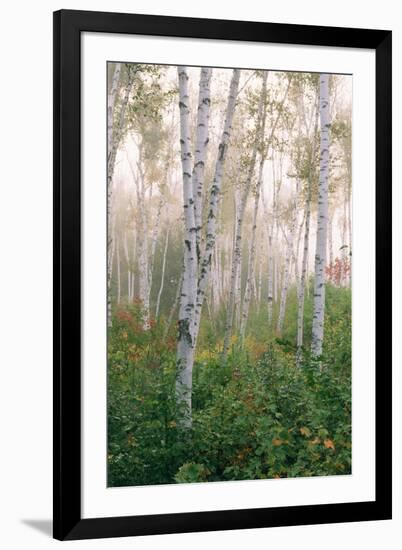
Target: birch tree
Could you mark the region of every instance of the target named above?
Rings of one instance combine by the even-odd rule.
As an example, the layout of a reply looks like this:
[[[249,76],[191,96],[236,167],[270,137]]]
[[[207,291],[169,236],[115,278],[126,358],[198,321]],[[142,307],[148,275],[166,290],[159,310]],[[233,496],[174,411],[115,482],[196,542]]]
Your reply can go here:
[[[200,247],[202,223],[203,197],[204,180],[206,156],[207,147],[209,139],[210,96],[210,84],[212,73],[212,69],[204,67],[201,69],[199,87],[199,97],[197,117],[197,137],[194,156],[194,164],[192,176],[195,224],[197,251],[198,258],[200,258]]]
[[[120,79],[121,67],[121,63],[116,63],[108,96],[108,145],[108,163],[107,186],[107,210],[108,226],[109,230],[108,235],[108,247],[107,282],[108,300],[107,298],[108,308],[108,312],[107,316],[108,320],[108,326],[111,326],[112,321],[111,312],[111,282],[113,265],[114,251],[112,225],[112,178],[113,174],[109,160],[109,156],[113,150],[114,138],[114,115],[116,100]]]
[[[191,427],[191,402],[192,374],[194,355],[194,313],[196,297],[197,267],[196,232],[192,178],[192,156],[191,149],[190,116],[188,74],[186,67],[180,65],[178,69],[179,91],[180,128],[180,136],[182,171],[184,223],[184,243],[183,278],[179,311],[177,356],[178,368],[176,387],[177,400],[179,404],[184,404],[184,426]]]
[[[198,335],[202,306],[210,276],[213,254],[216,240],[218,205],[224,170],[224,166],[230,137],[233,118],[235,109],[240,77],[240,69],[233,70],[229,91],[224,125],[220,141],[215,166],[215,170],[212,185],[210,190],[206,232],[206,244],[200,267],[194,323],[194,339],[196,343]]]
[[[184,403],[186,411],[185,426],[191,427],[191,399],[192,375],[195,347],[198,335],[202,307],[209,281],[216,236],[216,222],[219,197],[227,148],[228,147],[240,76],[240,70],[233,70],[222,138],[219,144],[214,176],[210,192],[206,234],[206,244],[202,260],[198,263],[196,214],[195,203],[193,196],[194,188],[192,179],[197,173],[197,204],[201,205],[202,191],[200,187],[203,177],[208,132],[209,104],[209,86],[210,76],[205,71],[201,73],[200,93],[197,130],[197,170],[191,172],[190,116],[188,90],[188,76],[186,68],[180,67],[178,71],[179,82],[180,134],[181,153],[183,174],[183,200],[185,228],[183,274],[178,328],[179,328],[177,353],[178,369],[176,388],[179,403]]]
[[[310,145],[309,166],[305,204],[305,215],[304,234],[303,251],[301,271],[298,290],[298,305],[297,328],[297,364],[300,365],[301,357],[301,352],[303,344],[304,316],[305,291],[308,271],[309,246],[310,234],[311,212],[312,189],[315,172],[316,144],[318,120],[318,108],[316,108],[316,112],[314,129]]]
[[[157,298],[155,314],[155,318],[158,319],[159,313],[160,303],[164,285],[165,274],[167,254],[168,247],[169,241],[169,237],[170,227],[168,226],[166,230],[165,244],[163,254],[162,265],[161,280]]]
[[[312,332],[312,341],[311,348],[313,356],[318,357],[322,355],[324,331],[325,301],[325,275],[327,240],[328,208],[328,187],[329,165],[330,129],[329,106],[329,74],[320,74],[320,128],[321,132],[320,141],[320,170],[318,194],[317,221],[315,264],[314,293],[313,321]]]

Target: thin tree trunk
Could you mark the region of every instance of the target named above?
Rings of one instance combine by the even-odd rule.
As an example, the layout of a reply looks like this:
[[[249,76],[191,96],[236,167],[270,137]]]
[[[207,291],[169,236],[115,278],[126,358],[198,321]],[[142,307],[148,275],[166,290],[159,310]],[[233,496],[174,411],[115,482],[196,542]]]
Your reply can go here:
[[[124,232],[123,243],[123,247],[127,268],[127,291],[128,301],[130,301],[131,293],[131,277],[130,260],[128,248],[127,237],[127,230],[125,227]]]
[[[294,257],[295,261],[295,275],[296,281],[298,284],[299,278],[299,267],[300,263],[299,259],[300,255],[300,245],[303,229],[305,226],[306,212],[304,209],[303,213],[303,217],[299,227],[298,235],[296,243],[296,248]]]
[[[133,301],[135,294],[135,263],[137,248],[137,233],[134,229],[133,234],[133,254],[132,252],[133,264],[132,266],[133,268],[131,280],[131,301]]]
[[[311,348],[313,356],[318,357],[322,355],[324,331],[325,303],[325,274],[326,258],[327,236],[328,212],[328,186],[329,164],[329,137],[330,128],[329,105],[329,89],[328,85],[329,79],[329,74],[320,74],[320,124],[321,128],[320,163],[320,173],[318,195],[317,226],[315,262],[314,301],[312,336],[312,344]]]
[[[121,104],[117,127],[113,129],[110,136],[108,135],[108,151],[107,175],[108,181],[108,211],[110,216],[112,200],[112,182],[118,148],[122,140],[125,121],[125,117],[133,82],[131,71],[129,71],[128,76],[127,83],[124,91],[124,95]],[[115,99],[111,103],[111,110],[114,109]],[[108,118],[109,116],[109,104],[108,106]]]
[[[139,288],[139,298],[141,303],[143,320],[143,326],[144,330],[149,330],[149,273],[148,240],[148,227],[146,210],[145,205],[145,176],[141,164],[142,151],[140,146],[140,159],[137,164],[140,178],[135,179],[137,191],[137,199],[139,212],[137,229],[138,235],[138,260],[139,274],[138,278]]]
[[[166,236],[164,249],[163,256],[162,266],[161,281],[156,304],[155,319],[158,319],[159,314],[160,302],[163,290],[164,284],[165,274],[166,262],[167,254],[169,239],[169,230],[170,226],[168,225],[166,232]]]
[[[294,197],[294,201],[292,217],[289,235],[286,250],[284,270],[280,304],[280,307],[277,324],[277,332],[280,336],[282,333],[286,309],[287,296],[290,280],[290,272],[295,232],[297,221],[297,203],[299,187],[299,181],[297,181],[296,191]]]
[[[121,67],[121,63],[116,63],[115,66],[112,78],[109,92],[108,97],[108,152],[112,152],[113,142],[114,120],[114,110],[118,89],[120,79]]]
[[[234,314],[236,299],[236,293],[239,275],[241,267],[242,231],[243,220],[247,201],[255,168],[258,147],[260,146],[262,135],[262,123],[264,103],[264,91],[262,91],[259,98],[255,138],[247,177],[243,188],[239,205],[236,214],[236,234],[235,245],[232,264],[230,289],[228,311],[226,323],[223,350],[223,359],[226,360],[231,340],[232,334]],[[266,82],[267,72],[264,72],[264,82]]]
[[[258,279],[256,295],[256,299],[258,307],[258,312],[260,312],[261,306],[262,289],[263,269],[264,249],[262,245],[263,241],[262,237],[260,237],[260,254],[258,266]]]
[[[150,257],[149,261],[148,278],[148,292],[150,293],[152,288],[153,278],[153,273],[155,257],[156,247],[159,233],[160,225],[161,214],[164,203],[164,199],[162,195],[159,201],[153,230],[151,238]]]
[[[120,304],[121,300],[121,276],[120,255],[120,244],[119,240],[117,240],[116,245],[116,251],[117,271],[117,303]]]
[[[108,122],[107,181],[107,213],[108,227],[112,226],[112,205],[113,177],[117,152],[122,139],[125,122],[125,116],[133,81],[131,71],[128,71],[128,78],[121,104],[117,128],[114,127],[114,112],[115,102],[117,95],[117,84],[120,80],[121,64],[117,63],[115,68],[115,72],[113,78],[111,90],[108,99]],[[108,327],[112,325],[110,292],[111,278],[111,266],[108,260]],[[111,241],[113,237],[111,231],[108,231],[108,237],[107,249],[109,258],[112,245]],[[113,99],[110,95],[113,91]]]
[[[298,302],[297,334],[297,362],[300,366],[301,356],[301,352],[303,344],[304,307],[305,293],[306,282],[308,267],[309,244],[310,234],[311,206],[312,182],[313,167],[310,164],[310,171],[309,175],[305,211],[305,227],[304,240],[301,275],[299,283]],[[312,155],[311,164],[314,162],[315,155]],[[315,134],[313,138],[315,142]]]
[[[267,300],[268,322],[268,326],[271,327],[272,323],[273,301],[275,292],[275,301],[276,299],[276,284],[274,285],[274,261],[273,240],[273,236],[275,213],[274,214],[275,204],[275,198],[273,204],[273,210],[271,220],[269,220],[269,216],[267,208],[264,201],[263,201],[265,217],[266,217],[268,228],[267,226],[268,240],[268,291]],[[273,181],[273,191],[275,195],[275,181]],[[275,284],[276,282],[276,275],[275,277]]]
[[[278,265],[279,261],[277,257],[275,257],[274,260],[274,285],[273,300],[276,304],[278,300],[279,286],[279,267]],[[271,306],[270,311],[271,309],[271,316],[270,318],[272,322],[272,299],[269,301],[271,302]]]
[[[249,251],[248,261],[247,278],[246,280],[242,308],[240,331],[240,335],[242,342],[244,339],[248,319],[249,309],[251,299],[252,281],[254,274],[255,251],[256,245],[255,245],[257,222],[259,201],[260,199],[260,190],[262,179],[262,173],[264,161],[261,159],[258,181],[255,196],[253,213],[252,230]]]
[[[303,251],[301,274],[298,289],[298,306],[297,329],[297,365],[300,366],[301,360],[301,355],[303,343],[304,317],[304,307],[306,284],[307,281],[307,291],[308,289],[308,282],[307,278],[308,270],[309,246],[310,234],[311,210],[312,186],[315,169],[316,143],[316,137],[318,121],[318,109],[316,109],[316,117],[311,147],[310,163],[308,180],[307,193],[305,207],[305,227]]]

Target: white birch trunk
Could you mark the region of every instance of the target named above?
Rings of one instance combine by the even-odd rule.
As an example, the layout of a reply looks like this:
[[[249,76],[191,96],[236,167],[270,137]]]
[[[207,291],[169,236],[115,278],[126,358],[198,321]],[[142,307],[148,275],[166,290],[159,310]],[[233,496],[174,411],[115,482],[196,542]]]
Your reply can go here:
[[[263,162],[260,163],[260,171],[259,182],[257,186],[255,197],[253,213],[252,230],[249,249],[247,275],[243,300],[241,316],[240,333],[241,340],[244,340],[248,318],[250,304],[252,292],[252,282],[254,274],[255,250],[255,243],[257,223],[259,199],[260,199],[260,188],[262,176],[262,170]]]
[[[197,118],[197,135],[194,158],[194,164],[192,176],[194,211],[196,231],[196,241],[198,258],[200,258],[203,199],[204,178],[207,148],[209,140],[210,93],[210,84],[212,73],[212,69],[203,67],[201,69],[199,85],[199,96]]]
[[[137,165],[140,178],[136,178],[137,196],[138,208],[139,212],[137,229],[138,235],[138,279],[139,297],[142,309],[143,325],[144,330],[149,330],[149,275],[148,240],[148,227],[146,210],[145,205],[145,178],[141,163],[141,148],[140,150],[140,160]]]
[[[329,105],[329,74],[320,74],[320,125],[321,129],[320,148],[320,171],[318,195],[317,224],[315,264],[314,299],[312,335],[312,341],[311,348],[313,356],[318,357],[322,355],[324,331],[325,301],[325,274],[327,239],[328,209],[328,186],[329,164],[329,137],[330,128]]]
[[[316,140],[318,127],[318,119],[319,111],[317,105],[315,108],[315,120],[313,132],[311,139],[310,160],[305,209],[305,227],[302,262],[300,279],[298,289],[298,306],[297,329],[297,346],[296,363],[299,368],[301,366],[303,342],[304,336],[304,309],[306,286],[307,283],[307,292],[309,292],[308,276],[309,254],[310,229],[311,217],[311,209],[312,187],[315,170],[316,144]],[[310,126],[305,127],[308,134]],[[313,116],[314,111],[313,109],[311,116]],[[303,109],[304,115],[305,110]]]
[[[206,290],[209,282],[212,260],[212,256],[214,251],[216,238],[218,206],[224,170],[225,161],[230,138],[232,123],[235,109],[240,77],[240,70],[236,69],[233,72],[229,90],[228,99],[223,130],[220,142],[218,148],[214,177],[210,191],[207,222],[205,250],[201,262],[199,274],[194,324],[194,340],[196,341],[198,336],[202,307]]]
[[[190,129],[190,117],[188,83],[189,78],[186,67],[179,66],[178,70],[179,90],[180,134],[183,189],[184,235],[183,280],[182,286],[179,313],[177,355],[178,370],[176,382],[176,394],[178,403],[183,406],[184,421],[182,426],[191,427],[191,406],[192,374],[194,355],[194,312],[196,299],[197,267],[196,234],[192,180],[192,163]]]
[[[119,83],[120,79],[121,69],[121,63],[116,63],[115,68],[112,79],[110,89],[108,96],[108,154],[108,158],[112,153],[114,141],[114,112]]]

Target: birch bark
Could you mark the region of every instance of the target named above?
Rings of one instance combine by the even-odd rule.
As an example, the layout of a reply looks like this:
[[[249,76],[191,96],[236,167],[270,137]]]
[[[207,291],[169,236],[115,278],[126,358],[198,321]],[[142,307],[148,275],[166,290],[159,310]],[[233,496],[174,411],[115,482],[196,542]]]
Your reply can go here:
[[[193,321],[196,297],[197,267],[196,234],[192,179],[192,162],[190,128],[190,116],[188,82],[189,78],[186,67],[180,66],[178,70],[179,93],[180,129],[181,161],[182,165],[183,197],[184,225],[184,244],[183,277],[179,312],[178,331],[177,358],[178,369],[176,383],[176,393],[178,403],[183,406],[184,421],[182,426],[191,427],[191,406],[192,374],[194,355],[194,321]]]
[[[119,83],[120,81],[121,67],[121,63],[116,63],[114,71],[112,78],[110,89],[108,96],[108,156],[112,152],[114,140],[114,112]]]
[[[138,278],[139,298],[141,302],[143,321],[143,326],[144,330],[149,330],[149,284],[148,231],[148,225],[145,204],[145,175],[141,163],[142,149],[140,145],[140,159],[137,164],[139,177],[135,179],[137,193],[138,213],[138,228],[137,226],[138,237],[137,241],[138,247],[138,263],[139,273]]]
[[[199,273],[194,322],[194,341],[196,342],[198,336],[202,307],[211,272],[212,258],[215,246],[217,226],[218,205],[224,170],[225,161],[230,138],[232,123],[235,109],[240,77],[240,70],[234,68],[230,85],[224,125],[218,149],[218,153],[215,165],[215,170],[212,185],[210,190],[207,221],[205,250],[201,262]]]
[[[313,356],[318,357],[322,355],[324,331],[325,299],[325,274],[327,239],[328,209],[328,190],[330,131],[329,102],[329,74],[320,74],[320,126],[321,130],[320,145],[320,171],[318,195],[317,226],[316,242],[315,265],[314,296],[314,301],[312,335],[312,341],[311,348]]]
[[[209,140],[210,93],[210,84],[212,73],[212,69],[202,67],[200,75],[198,108],[197,117],[197,135],[194,158],[194,164],[192,176],[193,194],[197,252],[198,258],[200,258],[201,232],[202,224],[203,194],[205,167],[207,147]]]
[[[108,164],[107,195],[107,203],[108,231],[107,254],[108,258],[107,267],[107,288],[108,294],[107,303],[108,313],[107,311],[108,324],[109,328],[112,324],[111,307],[111,283],[113,266],[114,248],[112,234],[112,173],[109,177],[109,161]],[[120,78],[121,68],[121,64],[117,63],[113,74],[112,81],[108,97],[108,155],[112,151],[114,139],[114,113],[116,100]]]
[[[272,317],[274,293],[274,265],[273,242],[273,235],[275,219],[275,211],[276,207],[275,194],[275,178],[273,175],[273,204],[271,217],[269,214],[264,195],[262,193],[262,201],[264,212],[264,216],[266,224],[267,239],[268,245],[268,271],[267,275],[268,277],[267,300],[268,326],[271,327],[272,323]],[[272,167],[274,164],[274,155],[272,158]]]

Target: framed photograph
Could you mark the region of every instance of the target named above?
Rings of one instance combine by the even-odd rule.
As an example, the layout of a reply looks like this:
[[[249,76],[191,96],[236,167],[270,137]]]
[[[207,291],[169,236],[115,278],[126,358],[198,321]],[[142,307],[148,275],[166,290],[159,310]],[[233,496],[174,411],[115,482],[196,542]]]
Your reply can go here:
[[[62,10],[54,13],[54,537],[60,540],[389,519],[391,515],[391,31]]]

